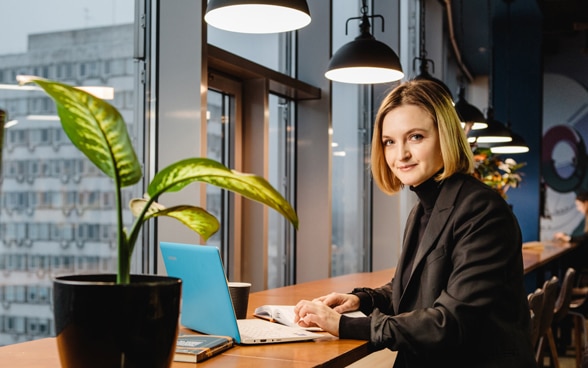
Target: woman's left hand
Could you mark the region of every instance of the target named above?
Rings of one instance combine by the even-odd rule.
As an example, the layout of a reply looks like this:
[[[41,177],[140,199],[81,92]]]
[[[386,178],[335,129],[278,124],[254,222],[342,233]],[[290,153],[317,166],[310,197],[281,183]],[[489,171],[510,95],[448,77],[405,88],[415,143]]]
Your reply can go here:
[[[322,302],[317,300],[312,301],[302,300],[296,304],[295,309],[297,323],[302,327],[319,327],[335,336],[339,336],[339,323],[341,315]]]

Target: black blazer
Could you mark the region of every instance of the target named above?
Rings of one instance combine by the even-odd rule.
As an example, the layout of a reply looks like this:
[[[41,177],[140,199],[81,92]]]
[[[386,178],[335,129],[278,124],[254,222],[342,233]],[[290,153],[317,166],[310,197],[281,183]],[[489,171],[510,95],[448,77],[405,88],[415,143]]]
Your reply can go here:
[[[378,289],[362,289],[370,294],[374,310],[371,315],[371,342],[380,348],[385,347],[398,351],[395,367],[481,367],[520,368],[536,366],[530,336],[530,312],[523,280],[522,241],[519,225],[508,204],[490,188],[471,176],[456,173],[444,182],[414,260],[406,288],[403,293],[400,277],[403,273],[405,251],[401,254],[395,278],[389,283]],[[404,236],[404,245],[410,240],[422,210],[417,203],[408,218]]]

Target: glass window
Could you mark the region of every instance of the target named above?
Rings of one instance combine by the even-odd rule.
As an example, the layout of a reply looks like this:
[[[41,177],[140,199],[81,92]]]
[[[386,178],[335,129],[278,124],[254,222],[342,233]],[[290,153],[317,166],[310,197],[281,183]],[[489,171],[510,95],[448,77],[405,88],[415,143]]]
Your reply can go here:
[[[271,94],[269,98],[270,113],[269,132],[269,176],[268,181],[294,206],[294,181],[295,135],[294,102]],[[294,283],[293,263],[294,249],[294,237],[293,228],[286,219],[275,211],[269,210],[268,239],[268,289],[287,285]]]
[[[110,180],[81,155],[65,136],[56,117],[54,103],[40,91],[1,89],[0,94],[0,108],[7,111],[10,119],[18,120],[18,124],[7,130],[2,169],[0,220],[0,251],[1,267],[11,272],[0,272],[0,284],[12,286],[5,288],[5,299],[20,305],[9,308],[0,308],[0,318],[4,328],[0,330],[0,346],[52,335],[52,311],[49,304],[52,277],[60,273],[85,272],[114,272],[116,267],[113,226],[116,219],[111,211],[113,200]],[[142,154],[143,134],[142,116],[136,119],[135,96],[144,96],[143,92],[136,93],[137,64],[133,57],[135,0],[100,1],[38,0],[19,0],[3,13],[3,27],[11,32],[0,32],[0,83],[16,85],[17,74],[34,74],[75,85],[114,87],[115,104],[125,118],[140,158]],[[125,188],[124,198],[139,197],[143,194],[142,183],[132,188]],[[42,119],[35,119],[30,115],[43,115]],[[33,308],[26,304],[39,304]],[[125,219],[132,218],[127,212]]]
[[[366,259],[370,248],[369,237],[369,225],[366,221],[369,215],[370,196],[369,171],[369,145],[371,141],[371,122],[373,117],[370,113],[369,87],[342,83],[333,83],[332,88],[332,108],[332,248],[331,276],[335,276],[355,272],[370,271]],[[346,19],[357,16],[359,9],[356,1],[347,1],[333,8],[333,50],[335,51],[348,42],[352,41],[357,36],[358,28],[357,21],[350,22],[348,35],[343,31]]]
[[[280,62],[280,54],[275,50],[281,50],[284,46],[284,37],[290,37],[283,34],[243,34],[220,30],[208,25],[208,43],[211,44],[271,69],[287,74]],[[255,44],[255,48],[250,46]]]
[[[233,160],[231,154],[231,143],[234,121],[234,97],[229,94],[209,89],[207,103],[207,157],[223,163],[226,167],[231,167]],[[221,226],[220,230],[209,239],[207,244],[216,246],[221,250],[226,265],[228,260],[228,235],[231,225],[230,217],[228,215],[228,197],[227,192],[213,185],[206,185],[206,209],[212,214],[219,219]]]

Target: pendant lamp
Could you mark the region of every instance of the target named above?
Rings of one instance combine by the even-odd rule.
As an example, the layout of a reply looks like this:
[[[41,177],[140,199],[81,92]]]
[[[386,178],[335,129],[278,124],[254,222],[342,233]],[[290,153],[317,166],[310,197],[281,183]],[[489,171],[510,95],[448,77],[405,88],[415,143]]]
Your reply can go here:
[[[428,80],[432,81],[440,86],[447,93],[451,100],[453,100],[453,97],[451,91],[444,82],[434,77],[429,73],[428,68],[429,62],[433,67],[433,73],[434,71],[434,61],[427,58],[427,52],[425,47],[426,43],[426,31],[425,0],[420,0],[419,34],[420,52],[420,56],[413,59],[413,71],[415,68],[415,63],[418,59],[420,62],[420,69],[419,67],[420,74],[415,77],[414,80]]]
[[[493,144],[490,147],[491,152],[497,154],[503,154],[507,153],[508,154],[525,153],[529,151],[529,147],[521,136],[515,133],[511,132],[512,139],[510,142],[506,142]]]
[[[304,27],[311,22],[310,12],[306,0],[209,0],[204,18],[207,23],[217,28],[228,31],[244,33],[262,34],[269,33],[276,33],[296,30]]]
[[[470,130],[467,135],[469,142],[477,144],[482,143],[503,143],[512,141],[511,131],[502,123],[494,119],[494,115],[493,108],[489,107],[487,113],[486,124],[487,122],[487,128],[475,130]]]
[[[325,77],[331,80],[344,83],[363,84],[372,84],[392,82],[402,79],[404,75],[398,55],[387,45],[375,39],[370,33],[370,25],[369,18],[374,18],[379,17],[382,21],[382,32],[384,29],[384,20],[382,16],[378,15],[367,15],[367,9],[366,0],[363,0],[363,5],[361,9],[362,16],[358,17],[349,18],[346,23],[346,35],[348,22],[354,19],[360,19],[360,35],[355,40],[344,45],[334,54],[329,63]]]
[[[455,102],[455,108],[467,134],[467,132],[472,129],[476,130],[485,128],[489,125],[485,121],[485,117],[481,111],[473,105],[467,102],[465,98],[465,89],[462,85],[459,88],[457,100]]]
[[[506,82],[506,99],[507,121],[506,129],[508,130],[511,137],[510,141],[491,142],[490,149],[492,153],[524,153],[529,151],[529,148],[522,137],[511,130],[510,117],[510,80],[509,75],[507,75]],[[510,5],[513,0],[504,0],[507,4],[507,38],[508,44],[506,50],[507,70],[510,70],[510,30],[511,12]]]
[[[430,62],[434,66],[433,60],[420,57],[416,57],[413,61],[419,60],[421,61],[420,68],[420,73],[413,80],[427,80],[432,81],[440,86],[447,94],[452,101],[453,97],[451,91],[445,83],[438,79],[432,76],[428,71],[428,63]]]
[[[492,100],[493,86],[493,53],[489,53],[489,68],[490,72],[488,77],[489,83],[489,92],[488,96],[489,100],[489,106],[487,110],[487,115],[486,120],[487,128],[475,130],[470,130],[467,135],[470,144],[475,145],[482,144],[503,143],[512,141],[512,132],[504,124],[494,119],[494,112]],[[492,22],[491,24],[492,14],[490,4],[490,0],[487,0],[487,10],[489,21],[488,28],[490,31],[490,44],[493,49],[492,34]]]

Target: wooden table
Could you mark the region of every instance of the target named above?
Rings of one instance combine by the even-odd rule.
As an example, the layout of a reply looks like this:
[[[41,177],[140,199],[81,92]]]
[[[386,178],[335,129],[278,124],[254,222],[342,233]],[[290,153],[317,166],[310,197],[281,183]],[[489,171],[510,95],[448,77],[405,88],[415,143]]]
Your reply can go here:
[[[533,292],[536,288],[540,288],[547,279],[554,275],[562,279],[568,267],[572,266],[576,263],[572,260],[579,255],[577,253],[581,246],[573,243],[569,243],[553,241],[544,241],[542,242],[536,241],[534,242],[527,242],[523,244],[523,258],[525,278],[525,287],[528,293]]]
[[[358,340],[338,339],[324,332],[325,337],[311,342],[289,343],[252,346],[238,346],[197,365],[207,367],[252,367],[256,368],[293,367],[344,367],[370,354],[367,342]],[[248,316],[252,316],[255,307],[265,304],[294,304],[303,299],[309,299],[326,294],[332,291],[347,292],[358,286],[373,287],[380,286],[389,281],[393,275],[393,269],[368,273],[358,273],[252,293],[249,300]],[[60,367],[55,337],[0,347],[0,366],[14,368],[55,368]],[[193,363],[173,362],[172,368],[194,367]]]
[[[367,342],[358,340],[340,340],[326,333],[324,338],[310,342],[275,344],[252,346],[237,346],[218,356],[197,365],[207,367],[252,367],[256,368],[293,367],[343,367],[366,356],[370,353]],[[394,268],[370,273],[357,273],[252,293],[249,300],[248,316],[252,316],[255,307],[265,304],[294,304],[302,299],[311,299],[317,296],[324,295],[332,291],[349,292],[352,288],[361,286],[372,287],[380,286],[389,281],[393,275]],[[15,368],[56,368],[60,366],[54,337],[0,347],[0,366]],[[545,242],[530,242],[523,245],[524,273],[529,275],[551,265],[573,250],[576,245],[563,243]],[[172,368],[193,367],[193,363],[173,362]]]
[[[559,259],[577,248],[576,244],[570,243],[549,241],[543,242],[536,241],[534,242],[527,242],[523,244],[523,256],[524,270],[525,274],[529,273],[542,267],[550,265],[555,261]]]

